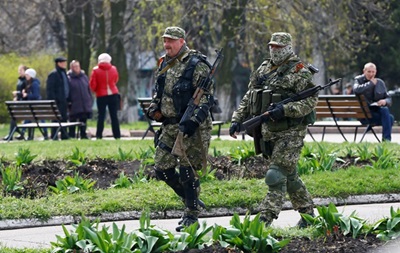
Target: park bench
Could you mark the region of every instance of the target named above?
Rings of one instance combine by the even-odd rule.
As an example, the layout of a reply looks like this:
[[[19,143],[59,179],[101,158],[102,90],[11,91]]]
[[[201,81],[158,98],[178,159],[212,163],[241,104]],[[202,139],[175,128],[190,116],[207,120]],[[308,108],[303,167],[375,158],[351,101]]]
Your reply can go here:
[[[17,123],[9,136],[8,142],[16,131],[21,128],[39,128],[42,134],[44,134],[43,129],[46,128],[56,128],[56,132],[52,139],[57,139],[57,136],[60,131],[66,131],[65,128],[72,126],[81,126],[83,124],[80,122],[62,122],[62,118],[55,101],[53,100],[32,100],[28,101],[5,101],[10,117]],[[29,123],[18,123],[26,120],[31,122]],[[54,122],[43,122],[47,120]],[[78,127],[78,132],[80,128]]]
[[[380,142],[380,140],[377,136],[373,128],[375,125],[371,124],[370,121],[372,117],[367,101],[363,95],[320,95],[318,98],[318,103],[316,107],[316,117],[317,121],[313,124],[308,126],[308,132],[313,140],[315,140],[309,128],[322,128],[322,142],[327,128],[336,128],[344,139],[346,142],[347,140],[343,132],[343,128],[354,128],[354,141],[355,143],[359,127],[366,127],[362,135],[360,142],[364,139],[365,135],[370,131],[374,134],[375,138]],[[365,118],[368,123],[364,124],[359,121]]]
[[[142,137],[143,140],[147,135],[149,131],[153,133],[154,134],[156,129],[160,128],[162,124],[161,122],[157,122],[147,117],[146,113],[152,100],[152,98],[150,97],[142,97],[137,99],[143,112],[145,120],[148,122],[148,127]],[[224,123],[224,121],[215,121],[213,120],[212,122],[213,126],[218,126],[217,134],[219,138],[220,137],[221,127]]]

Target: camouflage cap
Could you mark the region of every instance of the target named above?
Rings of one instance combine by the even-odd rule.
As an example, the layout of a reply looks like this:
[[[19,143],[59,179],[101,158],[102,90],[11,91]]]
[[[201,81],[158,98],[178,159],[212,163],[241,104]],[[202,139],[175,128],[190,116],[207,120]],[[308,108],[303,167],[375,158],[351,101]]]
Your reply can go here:
[[[270,45],[275,45],[282,46],[286,46],[291,44],[292,38],[290,34],[288,33],[280,32],[276,32],[278,33],[273,33],[271,37],[271,41],[267,44]]]
[[[178,39],[183,38],[184,40],[185,36],[185,30],[179,27],[167,27],[165,30],[164,34],[162,35],[163,39],[165,37],[173,39]]]

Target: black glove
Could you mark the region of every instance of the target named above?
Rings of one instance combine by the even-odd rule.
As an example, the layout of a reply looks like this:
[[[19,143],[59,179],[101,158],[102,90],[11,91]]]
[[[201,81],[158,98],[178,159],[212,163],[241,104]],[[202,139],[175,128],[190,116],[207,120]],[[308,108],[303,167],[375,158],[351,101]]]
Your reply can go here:
[[[232,122],[230,126],[229,131],[230,136],[233,136],[236,132],[240,132],[240,123],[238,122]]]
[[[189,137],[193,136],[199,126],[200,125],[196,122],[192,120],[188,120],[181,123],[180,122],[179,128],[183,133]]]
[[[277,105],[273,105],[269,107],[267,111],[269,116],[273,121],[277,121],[283,118],[284,118],[284,110],[283,105],[279,104]]]

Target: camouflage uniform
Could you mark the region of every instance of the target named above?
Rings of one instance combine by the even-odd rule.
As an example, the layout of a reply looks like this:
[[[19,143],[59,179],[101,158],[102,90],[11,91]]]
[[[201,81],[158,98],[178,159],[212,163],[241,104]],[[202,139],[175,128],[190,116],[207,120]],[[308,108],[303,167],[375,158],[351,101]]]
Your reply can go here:
[[[173,147],[179,131],[179,123],[182,113],[177,110],[174,104],[180,97],[176,90],[176,86],[180,78],[185,72],[192,57],[201,57],[200,53],[194,50],[191,50],[184,45],[181,49],[175,62],[166,72],[163,91],[157,87],[150,107],[155,107],[148,110],[159,110],[163,116],[162,120],[161,132],[156,149],[155,158],[155,171],[158,178],[164,181],[181,197],[184,202],[186,207],[184,215],[180,224],[187,226],[197,221],[200,206],[204,205],[198,198],[200,187],[199,179],[196,171],[201,170],[210,144],[212,125],[212,121],[208,110],[203,108],[210,108],[213,102],[213,84],[204,94],[200,99],[200,103],[194,114],[191,118],[194,122],[200,123],[193,136],[184,138],[183,143],[186,153],[186,158],[180,159],[170,153]],[[207,62],[200,60],[196,65],[193,74],[191,82],[194,91],[200,80],[207,76],[210,68]],[[181,36],[184,31],[178,27],[168,27],[165,32],[164,37],[176,38],[171,35]],[[159,62],[168,61],[167,56],[163,56]],[[162,67],[159,68],[155,76],[159,76]],[[199,117],[201,109],[203,112],[203,117]],[[186,103],[183,110],[186,110]]]
[[[261,130],[263,141],[268,142],[270,148],[269,152],[270,164],[269,168],[266,174],[266,182],[269,187],[269,191],[260,206],[261,214],[261,218],[265,221],[267,225],[271,224],[273,219],[277,219],[282,207],[287,192],[294,208],[302,213],[313,214],[313,202],[311,197],[304,184],[299,177],[297,173],[297,165],[303,144],[303,140],[306,134],[307,124],[304,120],[306,115],[312,112],[317,103],[317,93],[316,95],[300,101],[288,103],[283,106],[284,117],[280,120],[274,121],[270,119],[262,123]],[[286,98],[306,89],[315,86],[312,82],[312,73],[303,64],[291,49],[291,38],[290,34],[284,33],[273,34],[269,45],[273,44],[282,46],[287,50],[287,54],[284,53],[281,58],[278,54],[277,60],[281,64],[274,64],[273,59],[268,59],[262,63],[260,67],[252,73],[250,78],[249,89],[243,98],[237,110],[233,113],[232,122],[242,122],[251,116],[252,95],[256,89],[271,90],[271,94],[277,93],[281,95],[279,100]],[[269,74],[267,79],[263,80],[265,74]],[[271,52],[272,57],[276,56]]]

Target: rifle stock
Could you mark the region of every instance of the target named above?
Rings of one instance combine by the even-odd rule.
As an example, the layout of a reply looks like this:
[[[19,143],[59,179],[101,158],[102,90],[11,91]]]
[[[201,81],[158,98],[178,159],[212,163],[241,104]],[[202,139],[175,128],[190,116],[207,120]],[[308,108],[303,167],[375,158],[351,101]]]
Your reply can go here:
[[[325,89],[325,88],[337,83],[342,79],[340,78],[335,80],[330,80],[328,84],[323,85],[319,85],[309,89],[307,89],[293,96],[276,103],[277,105],[282,104],[282,105],[291,102],[299,101],[309,97],[313,95],[319,91]],[[266,111],[262,114],[254,117],[242,123],[242,125],[247,132],[251,132],[252,131],[258,126],[262,123],[262,118],[267,116]]]
[[[179,131],[173,147],[171,153],[179,157],[185,157],[186,155],[186,154],[183,143],[183,132],[181,131]]]

